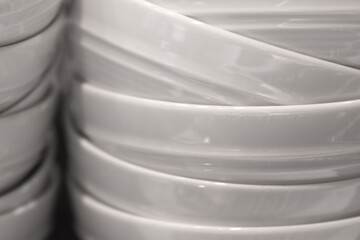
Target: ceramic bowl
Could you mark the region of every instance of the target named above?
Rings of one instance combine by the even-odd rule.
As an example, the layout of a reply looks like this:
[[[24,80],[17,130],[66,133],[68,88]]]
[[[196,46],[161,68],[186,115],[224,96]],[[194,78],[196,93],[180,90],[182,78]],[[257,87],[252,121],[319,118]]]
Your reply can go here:
[[[360,68],[360,43],[359,39],[360,35],[360,21],[359,17],[360,11],[360,4],[348,1],[346,2],[339,1],[315,3],[304,2],[296,3],[288,2],[280,4],[277,7],[275,2],[266,3],[263,1],[255,1],[255,4],[248,1],[225,1],[220,4],[212,1],[169,1],[156,0],[149,1],[174,10],[211,25],[268,43],[294,51],[303,53],[314,57],[355,67]],[[218,9],[214,8],[216,5]]]
[[[53,166],[54,149],[50,147],[43,150],[42,153],[32,167],[14,184],[7,186],[7,190],[0,192],[0,214],[3,214],[11,210],[20,206],[34,198],[38,196],[44,189],[45,183],[48,178],[50,173]],[[10,172],[7,174],[11,174]]]
[[[2,166],[0,164],[0,194],[7,190],[12,188],[28,175],[35,167],[39,161],[43,153],[43,151],[41,151],[37,154],[33,154],[27,159],[23,162],[19,163]]]
[[[52,24],[43,31],[37,35],[21,42],[3,47],[0,48],[0,89],[2,89],[0,96],[0,110],[5,109],[16,102],[33,88],[37,83],[39,78],[54,61],[58,47],[58,42],[63,26],[64,20],[61,14]]]
[[[258,12],[274,13],[295,12],[310,12],[314,11],[321,12],[336,12],[353,11],[360,8],[360,3],[356,0],[338,0],[318,1],[306,0],[302,1],[290,0],[285,1],[283,0],[254,0],[256,1],[250,0],[241,1],[235,0],[224,0],[220,1],[214,0],[183,0],[179,1],[175,0],[145,0],[184,14],[189,15],[200,14],[210,12],[218,13],[229,12],[241,13]]]
[[[16,102],[4,109],[0,112],[0,116],[5,115],[13,114],[20,111],[24,110],[40,102],[47,94],[56,82],[57,78],[57,72],[56,72],[58,64],[57,62],[53,62],[55,63],[41,75],[37,81],[36,85]]]
[[[249,177],[262,184],[275,184],[271,181],[298,181],[327,181],[354,177],[358,172],[359,141],[360,101],[356,100],[352,101],[322,104],[291,106],[243,107],[213,106],[173,103],[146,99],[123,95],[93,86],[91,84],[74,81],[72,111],[76,123],[87,137],[97,145],[112,154],[133,163],[158,170],[192,177],[234,182],[241,182]]]
[[[332,240],[344,239],[349,240],[358,240],[360,233],[359,225],[360,221],[359,217],[315,224],[279,227],[248,227],[240,226],[236,227],[222,226],[207,226],[199,224],[192,225],[188,223],[178,223],[170,221],[161,221],[134,215],[121,211],[112,208],[95,199],[77,188],[73,187],[72,192],[73,203],[77,222],[77,229],[87,240],[91,239],[111,240],[126,239],[149,240],[155,239],[160,240],[243,240],[315,240],[323,239]]]
[[[227,96],[238,100],[232,105],[240,105],[243,99],[251,98],[252,105],[288,105],[340,101],[358,98],[360,89],[360,74],[358,70],[310,57],[247,38],[187,17],[145,1],[139,0],[127,0],[123,1],[109,0],[104,4],[87,0],[77,2],[81,10],[74,19],[74,24],[86,31],[105,40],[110,44],[123,49],[141,58],[149,59],[154,63],[168,70],[176,72],[198,84],[211,86],[212,92],[216,92],[221,96]]]
[[[58,177],[54,170],[46,182],[46,184],[41,192],[36,196],[21,205],[16,207],[9,211],[0,215],[0,230],[2,239],[11,240],[21,240],[25,239],[38,240],[43,240],[49,233],[51,229],[52,221],[51,222],[53,205],[58,182]]]
[[[20,163],[25,161],[31,156],[37,155],[47,141],[48,132],[51,126],[56,98],[57,98],[56,89],[52,88],[43,98],[39,103],[21,111],[7,115],[2,115],[0,118],[0,165],[6,165]]]
[[[237,96],[234,98],[224,90],[220,95],[217,91],[213,91],[212,87],[175,72],[162,67],[161,65],[153,63],[150,59],[143,58],[124,49],[113,46],[102,39],[91,34],[81,29],[74,27],[74,31],[71,35],[78,66],[77,71],[80,69],[81,77],[86,81],[98,86],[116,91],[125,94],[154,99],[176,102],[221,105],[245,104],[249,105],[253,105],[251,97],[242,99]]]
[[[169,221],[175,221],[194,224],[236,226],[275,226],[313,223],[333,220],[360,215],[360,182],[358,178],[350,180],[317,184],[295,185],[262,185],[230,184],[222,182],[209,181],[180,177],[159,172],[134,165],[110,155],[95,146],[84,138],[73,136],[69,143],[72,158],[71,165],[72,176],[93,196],[105,203],[136,215]]]
[[[47,26],[55,17],[58,12],[59,12],[62,0],[25,0],[27,1],[19,0],[2,0],[0,3],[0,20],[1,24],[0,29],[0,46],[9,44],[23,40],[32,36],[39,32]]]

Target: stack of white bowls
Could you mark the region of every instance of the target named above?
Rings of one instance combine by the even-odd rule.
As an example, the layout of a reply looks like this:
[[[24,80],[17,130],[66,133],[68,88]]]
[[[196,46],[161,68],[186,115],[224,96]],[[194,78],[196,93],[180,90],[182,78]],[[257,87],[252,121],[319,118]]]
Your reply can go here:
[[[57,95],[56,84],[58,62],[60,58],[60,41],[64,24],[64,18],[61,13],[62,0],[0,0],[0,7],[0,235],[2,240],[21,240],[25,239],[38,240],[44,239],[51,230],[51,223],[50,219],[53,200],[58,179],[53,164],[54,147],[52,123]]]
[[[70,182],[79,235],[85,240],[116,240],[120,239],[153,240],[318,240],[359,240],[360,233],[360,72],[356,67],[360,66],[359,36],[360,32],[360,2],[356,0],[300,1],[175,0],[107,0],[101,1],[79,0],[72,23],[73,29],[72,37],[79,69],[73,73],[71,100],[67,125],[72,161]]]

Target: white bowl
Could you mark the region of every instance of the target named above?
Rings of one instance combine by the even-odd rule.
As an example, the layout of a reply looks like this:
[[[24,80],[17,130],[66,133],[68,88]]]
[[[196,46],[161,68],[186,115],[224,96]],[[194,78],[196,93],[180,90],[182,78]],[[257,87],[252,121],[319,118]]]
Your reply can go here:
[[[10,44],[27,38],[37,33],[47,26],[55,17],[58,12],[59,12],[62,0],[25,0],[27,1],[19,0],[2,0],[0,3],[0,20],[1,24],[0,29],[0,46]]]
[[[43,153],[43,151],[42,151],[37,154],[30,155],[28,159],[27,158],[24,162],[13,164],[2,166],[0,164],[0,194],[9,189],[10,189],[20,182],[32,169],[36,166],[40,159]]]
[[[36,162],[33,162],[33,166],[18,179],[18,182],[14,182],[9,187],[8,185],[6,191],[2,191],[0,194],[0,214],[3,214],[11,210],[20,206],[34,198],[38,197],[40,193],[44,190],[46,182],[49,178],[49,175],[53,166],[54,151],[53,147],[49,146],[49,148],[43,150],[41,156],[39,153],[39,157]]]
[[[174,10],[193,18],[214,26],[284,48],[318,58],[342,64],[360,68],[360,40],[359,42],[360,34],[360,4],[353,1],[311,2],[303,2],[295,3],[291,1],[287,2],[271,1],[267,2],[261,1],[228,1],[215,2],[211,1],[174,1],[150,0],[148,1]]]
[[[241,107],[196,105],[165,102],[128,96],[95,87],[90,84],[75,81],[73,89],[72,114],[86,136],[103,149],[118,157],[146,167],[187,176],[233,182],[241,182],[247,179],[254,181],[259,177],[257,184],[275,184],[271,181],[328,181],[353,177],[359,173],[360,111],[360,100],[325,104],[293,106]]]
[[[58,47],[58,41],[61,35],[64,21],[63,16],[59,15],[57,19],[48,27],[43,31],[37,35],[21,42],[3,47],[0,48],[0,89],[2,90],[0,94],[0,110],[4,109],[13,104],[32,89],[36,85],[39,78],[54,61],[55,59]]]
[[[22,240],[26,239],[37,240],[43,240],[50,232],[52,225],[52,212],[55,195],[58,183],[58,175],[52,170],[52,176],[45,182],[46,184],[41,192],[36,196],[19,206],[7,212],[0,215],[0,225],[1,239],[8,240]]]
[[[206,225],[235,226],[275,226],[313,223],[333,220],[360,215],[360,179],[356,179],[318,184],[296,185],[256,185],[234,184],[185,178],[158,172],[137,166],[112,156],[101,150],[82,137],[71,135],[69,145],[72,155],[71,168],[72,176],[93,196],[105,203],[136,215],[169,221]]]
[[[168,101],[192,103],[204,104],[223,105],[243,104],[251,105],[255,104],[249,96],[241,100],[238,95],[234,98],[224,90],[220,93],[212,89],[212,86],[195,81],[180,74],[162,67],[148,59],[140,57],[130,52],[107,43],[100,38],[93,35],[81,29],[75,27],[74,31],[71,35],[73,39],[74,51],[78,66],[76,71],[80,71],[81,77],[86,81],[98,86],[130,95]]]
[[[56,72],[58,64],[56,61],[54,64],[41,75],[37,81],[36,85],[31,89],[23,96],[11,105],[4,109],[0,113],[0,119],[2,115],[7,115],[15,113],[26,109],[40,102],[46,95],[57,81],[57,72]]]
[[[75,18],[74,23],[85,31],[101,38],[114,46],[124,49],[141,58],[148,59],[168,70],[174,71],[186,78],[201,84],[207,84],[213,88],[213,92],[217,92],[221,96],[229,96],[237,100],[233,105],[239,105],[243,99],[251,98],[254,105],[284,104],[298,104],[328,102],[344,100],[357,99],[360,91],[360,74],[358,70],[314,58],[279,48],[211,26],[142,0],[110,0],[101,3],[87,0],[82,0],[77,3],[81,11]]]
[[[77,220],[77,226],[78,232],[85,236],[91,236],[91,239],[111,240],[126,239],[149,240],[244,240],[317,240],[321,239],[332,240],[357,240],[360,234],[359,226],[360,222],[360,217],[323,223],[282,227],[253,227],[255,228],[240,226],[235,227],[223,226],[205,226],[200,224],[178,223],[170,221],[160,221],[141,217],[117,210],[103,204],[76,188],[72,186],[72,196],[75,213]]]
[[[313,12],[315,11],[320,12],[331,12],[338,11],[336,12],[353,11],[360,8],[360,3],[356,0],[317,0],[319,1],[307,0],[300,1],[294,0],[286,0],[288,1],[280,0],[245,0],[241,1],[235,0],[224,0],[220,1],[216,0],[180,0],[182,1],[174,0],[145,0],[188,15],[200,14],[209,12],[218,13],[230,12],[237,13],[261,12],[276,13],[282,13],[287,12],[287,13],[308,11]]]
[[[21,111],[6,115],[2,115],[0,118],[0,165],[5,165],[19,163],[23,162],[27,159],[40,151],[48,140],[48,133],[52,124],[54,108],[55,108],[55,103],[57,96],[55,88],[52,88],[43,98],[39,103]]]

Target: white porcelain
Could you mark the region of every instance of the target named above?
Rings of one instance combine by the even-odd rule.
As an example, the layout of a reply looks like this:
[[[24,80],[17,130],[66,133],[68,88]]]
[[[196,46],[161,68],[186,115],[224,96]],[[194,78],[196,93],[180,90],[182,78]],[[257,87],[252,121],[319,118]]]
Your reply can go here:
[[[2,115],[0,118],[0,165],[6,165],[20,163],[32,156],[40,151],[48,140],[48,133],[52,124],[54,108],[55,108],[55,103],[57,96],[55,88],[52,88],[43,98],[39,103],[21,111],[7,115]]]
[[[222,1],[214,0],[146,0],[146,1],[161,5],[167,8],[186,14],[200,14],[210,12],[216,13],[231,12],[238,13],[261,12],[272,12],[283,13],[308,11],[313,12],[313,11],[324,12],[330,11],[331,12],[353,11],[360,8],[360,3],[356,0],[316,0],[318,1],[308,0],[299,1],[293,0],[245,0],[241,1],[237,0],[220,0]]]
[[[50,26],[36,36],[20,42],[0,48],[0,110],[4,109],[13,104],[31,90],[36,84],[39,78],[55,59],[58,48],[59,41],[62,31],[64,20],[62,14]]]
[[[110,44],[126,50],[139,57],[149,59],[154,63],[170,71],[174,71],[186,78],[199,84],[211,86],[213,91],[220,96],[230,96],[235,99],[234,105],[240,105],[244,100],[250,98],[253,105],[285,104],[298,104],[328,102],[354,99],[358,99],[360,88],[360,74],[358,70],[314,58],[280,48],[241,36],[181,15],[175,12],[142,0],[126,0],[122,1],[112,0],[101,3],[88,0],[80,0],[77,5],[81,10],[74,18],[74,24],[91,34],[102,38]]]
[[[225,105],[242,104],[253,105],[251,97],[244,99],[240,99],[237,95],[234,99],[231,94],[227,94],[226,90],[222,90],[220,95],[218,91],[214,91],[212,87],[165,68],[158,64],[156,64],[149,59],[144,58],[130,52],[107,43],[106,41],[83,30],[75,27],[74,33],[71,33],[74,53],[77,61],[77,67],[76,71],[80,73],[82,78],[86,81],[98,86],[116,91],[125,94],[167,101],[204,104]]]
[[[330,222],[304,225],[280,227],[245,227],[240,225],[236,227],[222,226],[208,226],[199,224],[179,223],[171,221],[160,221],[134,215],[114,209],[104,204],[76,188],[72,186],[72,195],[74,208],[77,221],[76,225],[79,232],[86,236],[90,236],[94,239],[109,240],[127,239],[146,240],[252,240],[317,240],[321,239],[334,240],[358,240],[360,233],[360,218],[358,217]]]
[[[318,58],[323,59],[341,64],[360,68],[360,40],[360,6],[359,2],[339,1],[325,2],[304,2],[294,3],[291,1],[251,1],[222,1],[221,3],[210,1],[175,1],[149,0],[149,1],[174,10],[193,18],[214,26],[284,48]]]
[[[23,96],[7,108],[2,110],[0,113],[0,117],[4,115],[12,114],[17,112],[22,111],[40,102],[46,95],[51,89],[58,79],[57,72],[56,72],[58,64],[57,62],[53,62],[55,63],[48,69],[39,77],[35,86],[31,89]]]
[[[22,240],[26,239],[37,240],[44,240],[47,235],[49,234],[52,227],[52,213],[58,182],[58,175],[53,171],[52,176],[46,181],[46,185],[38,195],[19,206],[7,212],[0,215],[0,225],[1,239],[6,240]]]
[[[28,169],[28,172],[20,178],[20,182],[12,183],[5,192],[3,190],[0,194],[0,215],[20,206],[32,199],[38,197],[40,193],[44,190],[47,180],[48,182],[50,172],[53,167],[54,149],[50,146],[46,151],[42,151],[42,153],[34,164],[32,168]]]
[[[123,95],[93,86],[91,84],[74,82],[71,109],[76,123],[87,137],[101,148],[118,157],[136,164],[166,172],[192,177],[232,182],[257,181],[251,183],[274,184],[290,181],[294,183],[328,181],[353,177],[359,173],[360,137],[360,100],[325,104],[290,106],[245,107],[213,106],[173,103],[146,99]]]
[[[0,194],[7,190],[12,188],[17,184],[23,179],[24,179],[27,174],[36,166],[40,159],[44,151],[40,151],[39,153],[31,155],[29,158],[24,161],[20,163],[13,164],[2,166],[0,164]]]
[[[0,20],[1,24],[0,29],[0,46],[10,44],[18,41],[23,40],[34,35],[46,27],[55,17],[59,12],[62,1],[63,0],[2,0],[0,2]]]
[[[360,178],[342,181],[317,184],[295,185],[257,185],[235,184],[186,178],[167,174],[130,164],[123,160],[112,156],[97,147],[84,138],[72,135],[69,144],[72,159],[70,168],[71,174],[90,194],[101,201],[114,207],[136,215],[167,221],[176,221],[191,224],[233,226],[275,226],[303,224],[321,222],[356,216],[360,214]]]

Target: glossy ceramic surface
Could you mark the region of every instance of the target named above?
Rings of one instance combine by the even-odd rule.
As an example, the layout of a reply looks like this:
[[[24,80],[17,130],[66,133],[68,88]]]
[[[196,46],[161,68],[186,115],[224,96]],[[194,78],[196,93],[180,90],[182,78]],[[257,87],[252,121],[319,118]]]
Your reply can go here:
[[[47,137],[52,122],[55,103],[56,97],[57,99],[56,89],[52,88],[48,93],[39,103],[22,111],[0,117],[0,165],[6,165],[19,163],[24,161],[34,154],[37,154],[43,147],[48,138]]]
[[[30,155],[29,158],[22,162],[11,165],[0,166],[0,194],[5,191],[12,188],[15,185],[21,181],[34,167],[38,163],[40,158],[43,151],[39,152],[41,153]]]
[[[21,42],[3,47],[0,48],[0,110],[4,109],[13,104],[25,95],[37,84],[39,77],[43,74],[50,64],[54,62],[58,48],[58,43],[63,26],[64,20],[62,14],[53,23],[43,31],[37,35]]]
[[[174,71],[165,68],[160,64],[156,64],[150,60],[142,57],[124,49],[113,46],[100,38],[80,29],[75,28],[74,33],[70,35],[73,37],[73,43],[78,65],[77,70],[81,69],[82,78],[86,81],[98,86],[116,91],[122,93],[142,97],[175,102],[183,102],[204,104],[225,105],[232,105],[239,100],[238,96],[234,98],[224,90],[220,94],[210,86],[198,82],[189,77]],[[250,96],[249,98],[241,99],[240,105],[246,104],[250,105],[254,104]]]
[[[74,208],[77,219],[77,227],[79,232],[94,239],[111,240],[126,239],[149,240],[157,239],[158,240],[224,240],[317,240],[321,239],[334,240],[358,240],[360,233],[359,225],[360,223],[360,217],[324,223],[282,227],[259,227],[251,228],[240,226],[236,227],[220,226],[212,227],[199,224],[193,225],[187,223],[183,224],[170,221],[159,221],[137,216],[111,208],[96,200],[78,189],[73,187],[72,192]]]
[[[360,8],[360,3],[356,0],[319,0],[315,1],[311,0],[305,0],[301,1],[293,0],[245,0],[241,1],[235,0],[224,0],[220,1],[214,0],[146,0],[146,1],[158,4],[179,12],[186,14],[200,14],[208,12],[220,13],[225,12],[247,13],[252,12],[279,12],[277,13],[290,12],[315,11],[321,12],[330,11],[353,11]]]
[[[71,167],[72,175],[90,194],[103,202],[136,215],[169,221],[207,225],[244,226],[274,226],[302,224],[320,222],[356,216],[360,214],[360,180],[356,179],[320,184],[294,185],[270,185],[266,186],[262,185],[229,184],[221,182],[208,181],[179,177],[154,171],[131,164],[110,155],[96,147],[82,137],[73,137],[69,144],[72,156]]]
[[[268,3],[255,1],[258,8],[253,7],[254,3],[249,3],[251,1],[226,1],[220,4],[210,1],[156,1],[151,1],[189,16],[211,25],[233,32],[294,51],[303,53],[318,58],[360,68],[360,51],[358,50],[360,46],[360,17],[360,3],[338,1],[325,4],[325,1],[321,3],[302,3],[293,4],[286,1],[281,1]],[[217,5],[218,9],[213,8]],[[338,7],[334,8],[337,3]],[[248,3],[247,7],[244,3]],[[319,8],[322,3],[321,9]]]
[[[267,181],[329,181],[337,179],[353,177],[358,173],[359,140],[360,101],[353,101],[325,104],[295,106],[257,107],[241,107],[211,106],[171,103],[128,96],[95,87],[86,83],[80,84],[74,81],[72,111],[77,124],[88,137],[101,148],[118,157],[136,164],[162,171],[199,178],[222,180],[232,182],[241,182],[248,177],[253,180],[259,178],[257,183],[267,184]]]
[[[1,24],[0,29],[0,46],[10,44],[18,41],[23,40],[34,35],[39,32],[43,29],[54,19],[56,15],[59,11],[62,1],[60,0],[25,0],[27,1],[19,0],[0,0],[0,20]]]
[[[37,196],[9,211],[0,215],[0,226],[1,238],[5,240],[22,240],[26,239],[37,240],[43,240],[46,235],[50,232],[52,226],[51,221],[54,199],[58,183],[58,176],[53,172],[51,178],[46,182],[47,184]]]
[[[1,193],[0,198],[0,214],[3,214],[11,210],[20,206],[34,198],[38,196],[44,189],[46,182],[49,178],[50,171],[53,167],[53,162],[54,154],[53,149],[48,148],[47,151],[43,151],[38,160],[33,166],[30,172],[26,173],[22,178],[20,182],[18,182],[14,185],[8,187],[7,191]]]
[[[56,74],[57,66],[57,62],[54,62],[54,65],[50,66],[50,68],[46,70],[46,72],[39,77],[35,86],[27,93],[15,102],[7,108],[0,112],[0,118],[1,116],[2,115],[6,115],[13,114],[17,112],[22,111],[35,105],[41,101],[46,95],[50,90],[52,86],[57,80],[57,72]]]
[[[279,104],[283,105],[328,102],[354,99],[358,99],[360,88],[360,74],[358,70],[314,58],[283,49],[232,33],[187,17],[142,0],[127,0],[123,1],[109,0],[104,4],[88,0],[80,0],[78,5],[81,9],[74,23],[89,33],[102,38],[109,43],[141,57],[148,59],[164,68],[181,74],[197,84],[211,86],[212,91],[223,97],[231,97],[234,105],[249,104],[243,100],[250,98],[253,105],[260,105]]]

